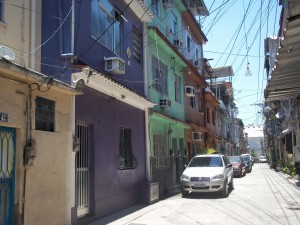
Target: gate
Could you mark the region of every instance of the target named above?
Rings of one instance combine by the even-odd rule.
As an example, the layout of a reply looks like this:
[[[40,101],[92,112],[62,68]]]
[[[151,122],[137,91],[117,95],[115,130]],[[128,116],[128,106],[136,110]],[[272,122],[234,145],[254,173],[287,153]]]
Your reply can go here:
[[[77,214],[79,217],[85,215],[89,213],[89,205],[90,199],[89,201],[90,195],[89,196],[90,183],[90,173],[89,169],[90,165],[90,156],[89,158],[90,150],[90,143],[89,145],[90,135],[89,126],[85,124],[79,123],[77,123],[76,131],[76,135],[80,140],[80,149],[76,154],[76,192],[77,210]]]
[[[14,184],[15,162],[15,152],[16,134],[15,129],[12,128],[0,127],[0,225],[9,225],[13,224],[13,219],[14,197]]]

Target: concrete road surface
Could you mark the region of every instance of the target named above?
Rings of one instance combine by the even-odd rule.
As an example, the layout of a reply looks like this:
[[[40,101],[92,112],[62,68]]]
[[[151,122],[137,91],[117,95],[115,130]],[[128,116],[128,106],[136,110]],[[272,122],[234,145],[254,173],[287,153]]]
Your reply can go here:
[[[257,164],[253,168],[252,172],[241,178],[234,178],[234,184],[235,188],[226,199],[221,198],[216,194],[202,194],[192,195],[187,198],[182,198],[180,194],[171,197],[149,206],[138,205],[90,224],[91,225],[102,225],[106,224],[117,225],[200,225],[218,225],[222,224],[227,225],[253,224],[258,225],[262,224],[283,225],[296,225],[300,224],[300,189],[296,186],[296,182],[269,168],[268,164]]]

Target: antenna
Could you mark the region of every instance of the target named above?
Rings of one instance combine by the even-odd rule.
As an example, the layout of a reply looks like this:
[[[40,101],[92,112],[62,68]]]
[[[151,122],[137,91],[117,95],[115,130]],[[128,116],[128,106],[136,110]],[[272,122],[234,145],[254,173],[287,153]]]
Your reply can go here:
[[[5,46],[0,46],[0,56],[4,59],[11,61],[15,59],[15,55],[13,51],[9,48]]]

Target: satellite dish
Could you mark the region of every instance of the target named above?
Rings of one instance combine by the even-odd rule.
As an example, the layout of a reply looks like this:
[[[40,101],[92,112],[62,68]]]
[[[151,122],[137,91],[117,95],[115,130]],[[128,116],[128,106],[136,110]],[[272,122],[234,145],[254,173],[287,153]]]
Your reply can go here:
[[[9,48],[5,46],[0,46],[0,56],[5,59],[10,61],[15,59],[15,55],[13,51]]]

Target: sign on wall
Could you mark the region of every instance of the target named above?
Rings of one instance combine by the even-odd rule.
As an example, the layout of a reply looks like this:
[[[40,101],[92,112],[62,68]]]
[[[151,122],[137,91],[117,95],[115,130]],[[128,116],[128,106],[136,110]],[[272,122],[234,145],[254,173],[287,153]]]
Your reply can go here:
[[[0,121],[3,122],[8,122],[8,115],[9,114],[5,113],[0,112]]]

